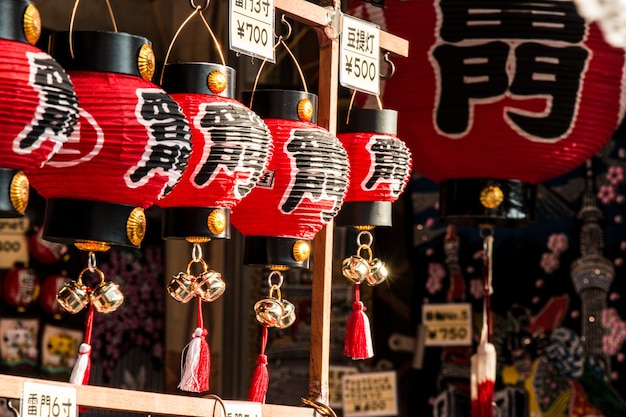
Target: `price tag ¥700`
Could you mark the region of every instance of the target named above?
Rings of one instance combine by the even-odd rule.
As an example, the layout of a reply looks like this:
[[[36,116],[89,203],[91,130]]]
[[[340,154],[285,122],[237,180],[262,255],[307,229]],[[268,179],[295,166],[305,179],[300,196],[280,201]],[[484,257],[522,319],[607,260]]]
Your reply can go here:
[[[275,9],[273,0],[229,0],[229,45],[231,50],[275,63],[274,37],[274,19]]]
[[[379,83],[380,31],[377,25],[349,16],[344,14],[340,43],[340,66],[339,81],[342,86],[378,96],[380,90]]]
[[[77,417],[76,394],[76,388],[71,386],[60,386],[56,385],[31,382],[24,382],[21,400],[21,417]]]

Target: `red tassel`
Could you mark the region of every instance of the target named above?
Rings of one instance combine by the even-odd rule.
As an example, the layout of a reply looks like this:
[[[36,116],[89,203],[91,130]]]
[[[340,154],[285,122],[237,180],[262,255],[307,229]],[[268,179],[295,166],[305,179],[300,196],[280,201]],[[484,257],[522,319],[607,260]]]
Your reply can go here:
[[[203,392],[209,390],[210,358],[210,353],[208,344],[206,340],[207,330],[203,328],[197,327],[193,334],[192,339],[183,351],[183,358],[181,362],[181,379],[178,388],[184,391],[193,392]]]
[[[269,384],[268,360],[265,354],[265,350],[267,342],[268,332],[268,325],[263,326],[261,353],[258,356],[252,378],[248,396],[248,401],[252,401],[256,402],[265,403],[267,393]]]
[[[359,286],[355,285],[355,300],[352,305],[353,309],[348,321],[346,331],[343,354],[353,359],[368,359],[374,356],[371,334],[369,319],[365,313],[366,308],[360,300],[360,293]]]
[[[89,307],[85,332],[85,341],[80,345],[78,355],[70,376],[69,382],[78,385],[88,385],[90,375],[91,365],[90,354],[91,356],[91,347],[90,343],[92,332],[93,318],[94,312],[92,303]]]

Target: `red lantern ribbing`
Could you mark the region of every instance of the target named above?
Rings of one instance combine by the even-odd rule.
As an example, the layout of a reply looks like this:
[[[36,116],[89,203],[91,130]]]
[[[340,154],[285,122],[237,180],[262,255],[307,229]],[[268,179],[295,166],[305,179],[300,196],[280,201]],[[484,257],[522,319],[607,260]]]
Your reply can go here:
[[[274,141],[274,153],[265,174],[255,188],[233,211],[231,219],[233,224],[245,237],[244,264],[254,265],[308,268],[312,240],[320,229],[337,215],[342,205],[348,187],[349,169],[347,154],[338,138],[316,124],[316,96],[305,92],[286,90],[258,90],[244,93],[244,103],[251,102],[250,108],[262,117],[270,130]]]
[[[40,37],[41,23],[38,9],[27,0],[0,0],[0,126],[0,153],[2,157],[0,164],[0,217],[17,217],[22,216],[28,204],[29,188],[28,171],[42,167],[67,140],[75,125],[78,113],[78,104],[72,83],[62,67],[49,55],[33,46]]]
[[[160,88],[150,81],[154,71],[154,57],[149,41],[142,37],[122,33],[86,31],[56,33],[51,36],[50,48],[52,55],[64,64],[74,83],[80,103],[79,124],[67,144],[32,179],[33,187],[47,199],[43,236],[47,240],[64,243],[73,243],[85,250],[100,250],[111,245],[139,247],[145,233],[145,216],[144,211],[170,192],[179,180],[187,164],[191,147],[188,123],[178,104]]]
[[[166,64],[163,75],[162,87],[179,103],[190,122],[192,137],[192,152],[187,169],[174,189],[157,203],[163,210],[163,238],[193,239],[230,238],[230,210],[252,191],[268,164],[272,153],[272,139],[269,129],[260,117],[233,98],[235,86],[235,70],[229,67],[211,63],[194,62]]]
[[[515,225],[533,221],[536,184],[574,170],[592,156],[609,140],[623,116],[625,50],[608,46],[596,24],[587,23],[577,12],[574,2],[483,2],[479,8],[472,2],[456,0],[438,0],[429,2],[397,2],[381,11],[387,29],[409,40],[412,53],[385,86],[384,94],[385,104],[400,111],[399,133],[411,148],[415,170],[440,184],[440,214],[448,222],[464,224],[486,223]]]

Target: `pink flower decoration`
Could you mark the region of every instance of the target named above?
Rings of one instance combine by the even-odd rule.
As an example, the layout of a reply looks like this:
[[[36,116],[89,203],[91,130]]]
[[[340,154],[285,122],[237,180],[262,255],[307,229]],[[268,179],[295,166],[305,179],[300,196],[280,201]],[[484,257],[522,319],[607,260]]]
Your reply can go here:
[[[429,277],[426,283],[426,288],[430,294],[434,294],[442,289],[442,287],[441,278],[437,278],[433,276]]]
[[[473,279],[471,280],[470,281],[470,287],[469,291],[474,297],[476,299],[482,298],[482,297],[484,293],[484,285],[482,279]]]
[[[548,274],[553,273],[560,265],[559,258],[553,252],[547,253],[546,251],[542,256],[540,263],[541,268]]]
[[[428,266],[428,271],[429,277],[440,279],[446,276],[446,272],[441,263],[437,263],[431,262]]]
[[[565,234],[561,233],[554,233],[549,236],[547,244],[548,249],[549,249],[556,254],[559,254],[567,250],[569,246],[568,238]]]
[[[598,199],[599,199],[603,202],[601,203],[607,204],[611,202],[615,199],[616,196],[614,187],[611,185],[602,185],[599,190],[597,194]]]
[[[623,168],[620,166],[609,166],[606,175],[607,180],[612,184],[615,185],[622,181],[624,179],[624,175]]]
[[[544,283],[545,282],[541,279],[537,279],[539,280],[536,280],[535,285],[536,288],[540,288],[543,287]]]

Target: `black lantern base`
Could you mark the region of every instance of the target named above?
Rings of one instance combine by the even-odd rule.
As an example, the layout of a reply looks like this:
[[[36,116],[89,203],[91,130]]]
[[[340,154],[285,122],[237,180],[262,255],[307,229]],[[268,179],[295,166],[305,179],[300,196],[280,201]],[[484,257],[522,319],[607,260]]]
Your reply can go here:
[[[88,200],[57,198],[47,200],[42,235],[45,240],[67,244],[89,244],[117,245],[138,248],[145,234],[146,219],[143,209],[127,205]]]
[[[7,168],[0,168],[0,218],[15,218],[23,216],[28,202],[28,185],[26,177],[21,171]]]
[[[311,248],[311,241],[304,239],[263,236],[245,236],[243,264],[250,266],[265,266],[271,269],[294,268],[309,268]]]
[[[335,224],[338,226],[392,226],[392,202],[344,202],[341,209],[335,219]]]
[[[201,207],[169,207],[163,209],[162,239],[182,239],[195,238],[226,239],[230,239],[230,210],[226,208]]]
[[[448,223],[467,226],[490,225],[500,227],[513,227],[532,223],[535,219],[536,193],[536,185],[516,180],[509,180],[482,178],[463,178],[459,179],[444,180],[440,183],[439,202],[441,219]]]

